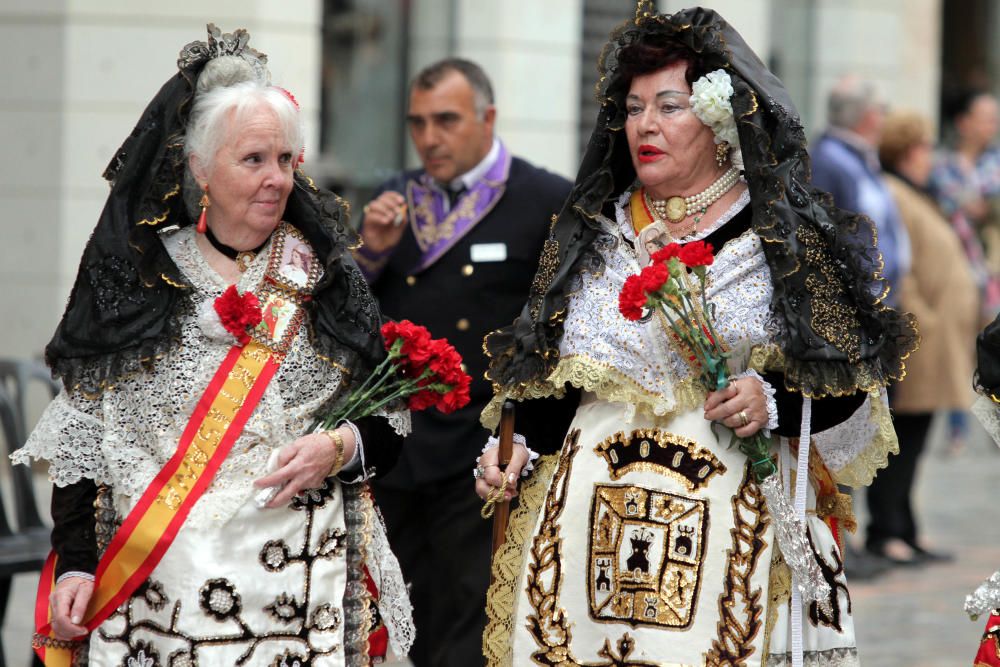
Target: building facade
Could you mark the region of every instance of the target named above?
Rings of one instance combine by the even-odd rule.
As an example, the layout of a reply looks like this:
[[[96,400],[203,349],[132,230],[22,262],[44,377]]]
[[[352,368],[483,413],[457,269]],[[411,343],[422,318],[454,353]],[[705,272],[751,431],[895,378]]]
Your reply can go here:
[[[269,55],[274,81],[294,92],[307,117],[306,170],[344,193],[358,207],[372,187],[396,169],[416,164],[403,123],[409,77],[427,63],[450,54],[478,60],[493,78],[498,106],[498,132],[514,153],[571,178],[597,110],[593,93],[597,58],[610,28],[634,14],[631,0],[297,0],[186,0],[154,4],[112,0],[7,0],[0,8],[0,53],[7,64],[5,94],[0,102],[0,133],[8,157],[0,168],[0,191],[3,203],[0,307],[7,315],[0,339],[0,355],[22,357],[40,355],[63,310],[83,247],[103,205],[108,186],[99,176],[151,97],[175,69],[175,54],[183,43],[204,37],[204,25],[211,20],[225,31],[246,26],[255,46]],[[789,87],[811,137],[824,126],[826,89],[842,73],[855,72],[875,80],[892,106],[913,108],[937,119],[943,67],[954,77],[991,76],[1000,61],[998,9],[991,0],[717,0],[710,4],[731,22]],[[661,0],[662,10],[673,11],[688,3]],[[970,6],[978,12],[975,22],[966,19]]]

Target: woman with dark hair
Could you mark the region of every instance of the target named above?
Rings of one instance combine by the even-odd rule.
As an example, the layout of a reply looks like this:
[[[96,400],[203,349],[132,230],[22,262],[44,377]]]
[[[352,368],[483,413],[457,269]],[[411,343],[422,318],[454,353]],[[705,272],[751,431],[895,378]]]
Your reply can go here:
[[[899,281],[899,305],[915,315],[921,331],[921,347],[907,361],[907,376],[895,385],[890,402],[901,451],[888,469],[879,474],[868,489],[869,524],[866,533],[866,549],[902,565],[945,559],[948,555],[925,549],[911,500],[919,460],[924,450],[935,410],[957,411],[963,416],[971,400],[971,379],[973,372],[973,342],[978,325],[979,301],[974,279],[958,238],[927,190],[933,147],[930,121],[915,112],[897,111],[885,117],[878,157],[887,173],[884,180],[894,199],[910,239],[912,258],[911,270]]]
[[[938,156],[931,174],[929,187],[947,217],[960,213],[972,224],[985,251],[987,267],[994,275],[1000,272],[1000,148],[996,145],[997,133],[1000,128],[1000,106],[995,96],[984,90],[969,89],[958,92],[949,102],[944,112],[952,134],[952,146]]]
[[[570,197],[554,223],[528,302],[516,323],[486,338],[496,396],[482,421],[494,428],[502,401],[518,400],[514,457],[502,475],[492,439],[477,463],[476,490],[484,498],[516,481],[522,469],[531,469],[494,568],[485,645],[489,664],[664,665],[858,665],[851,614],[838,541],[840,528],[854,528],[849,501],[836,484],[866,485],[896,445],[884,400],[884,385],[903,376],[903,360],[917,344],[913,320],[886,307],[872,223],[835,207],[809,184],[804,135],[786,90],[718,14],[700,7],[662,16],[641,1],[636,18],[614,31],[600,61],[600,114]],[[701,240],[716,249],[705,287],[716,330],[727,352],[731,384],[718,391],[706,391],[690,354],[656,311],[633,322],[619,314],[618,297],[626,277],[642,270],[640,234],[653,225],[682,247]],[[762,459],[749,459],[734,442],[763,434],[770,449]]]
[[[404,655],[414,635],[405,587],[365,481],[394,465],[410,416],[399,408],[313,433],[310,427],[385,358],[379,312],[348,249],[359,241],[346,222],[346,206],[334,194],[317,189],[299,170],[303,134],[298,105],[289,93],[270,84],[264,55],[248,47],[246,31],[224,34],[210,24],[208,42],[192,42],[181,51],[177,73],[160,89],[104,174],[113,189],[86,249],[65,314],[46,352],[47,361],[64,385],[15,459],[46,458],[53,485],[53,555],[43,572],[35,646],[48,664],[135,665],[368,665],[388,650]]]

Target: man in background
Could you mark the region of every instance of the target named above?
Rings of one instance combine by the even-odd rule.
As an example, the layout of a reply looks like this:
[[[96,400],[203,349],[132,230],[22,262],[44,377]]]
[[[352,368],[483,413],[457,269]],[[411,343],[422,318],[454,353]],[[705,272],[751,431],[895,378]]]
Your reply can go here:
[[[909,237],[892,194],[886,183],[878,156],[878,149],[886,114],[886,105],[881,100],[874,85],[854,75],[848,75],[837,81],[828,96],[828,127],[811,151],[813,185],[832,194],[836,207],[866,214],[875,224],[878,236],[878,247],[883,261],[882,274],[891,287],[885,302],[898,307],[898,290],[901,280],[910,271],[911,253]],[[888,554],[867,544],[865,551],[856,550],[846,541],[845,568],[852,579],[868,579],[882,572],[896,559],[904,560],[907,554]],[[878,478],[866,494],[870,516],[882,514],[879,492],[871,490],[879,485]],[[907,447],[907,443],[900,441],[900,447]]]
[[[479,65],[453,57],[433,64],[421,71],[411,83],[407,123],[423,168],[406,172],[384,184],[365,207],[361,230],[364,245],[355,254],[386,316],[426,325],[434,337],[447,337],[458,350],[472,379],[470,405],[448,416],[432,409],[412,414],[413,428],[396,468],[375,486],[376,498],[386,520],[390,540],[411,589],[418,638],[409,656],[417,667],[467,667],[483,664],[482,637],[490,563],[491,525],[480,517],[481,502],[472,490],[471,470],[489,434],[479,423],[479,415],[493,394],[484,376],[487,364],[482,345],[484,335],[513,321],[526,301],[552,215],[558,211],[570,190],[570,182],[511,155],[494,133],[496,114],[491,84]]]

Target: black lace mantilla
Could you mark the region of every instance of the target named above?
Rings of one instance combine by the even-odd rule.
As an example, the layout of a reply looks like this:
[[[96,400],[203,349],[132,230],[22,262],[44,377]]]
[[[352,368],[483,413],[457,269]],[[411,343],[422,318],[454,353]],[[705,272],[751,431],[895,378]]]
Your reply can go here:
[[[612,204],[636,179],[623,130],[628,82],[619,74],[617,59],[622,48],[634,44],[677,44],[698,55],[709,71],[720,68],[729,72],[734,90],[732,101],[751,198],[754,231],[761,237],[774,288],[773,310],[785,323],[787,337],[781,342],[785,358],[785,381],[787,389],[818,397],[874,389],[904,376],[904,360],[919,342],[913,317],[883,305],[886,289],[874,226],[868,218],[835,208],[828,195],[811,187],[805,136],[796,110],[782,83],[768,70],[733,28],[714,11],[696,7],[670,15],[641,12],[613,32],[598,63],[600,78],[597,87],[600,111],[572,192],[552,227],[548,247],[527,305],[513,325],[488,335],[484,346],[492,361],[488,374],[498,391],[517,397],[529,385],[542,381],[557,365],[571,276],[582,271],[602,268],[594,243],[601,233],[598,215],[613,216]]]
[[[189,309],[188,286],[157,235],[164,228],[193,224],[184,207],[182,192],[184,177],[183,140],[199,74],[212,56],[240,52],[266,63],[266,57],[248,48],[245,30],[223,35],[209,24],[209,42],[187,44],[179,62],[180,70],[157,93],[104,172],[112,188],[96,227],[86,247],[65,313],[46,351],[46,361],[68,389],[95,395],[127,374],[151,367],[179,338],[181,317]],[[346,366],[348,371],[361,372],[374,365],[384,356],[379,335],[380,314],[348,250],[360,241],[348,223],[349,207],[340,197],[317,188],[309,178],[298,172],[283,218],[302,232],[324,264],[325,274],[308,305],[315,351]]]

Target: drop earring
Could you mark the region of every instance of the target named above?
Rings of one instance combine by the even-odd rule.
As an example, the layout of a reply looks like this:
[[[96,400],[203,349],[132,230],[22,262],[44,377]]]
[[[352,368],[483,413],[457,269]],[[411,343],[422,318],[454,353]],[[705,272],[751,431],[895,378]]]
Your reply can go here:
[[[729,154],[729,142],[724,141],[716,145],[716,152],[715,159],[719,167],[723,166],[727,159]]]
[[[207,184],[204,188],[204,192],[199,202],[199,206],[201,206],[201,212],[197,223],[196,230],[199,233],[203,234],[207,232],[207,210],[211,204],[208,194],[208,188]]]

